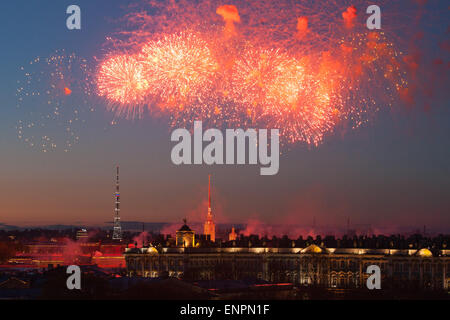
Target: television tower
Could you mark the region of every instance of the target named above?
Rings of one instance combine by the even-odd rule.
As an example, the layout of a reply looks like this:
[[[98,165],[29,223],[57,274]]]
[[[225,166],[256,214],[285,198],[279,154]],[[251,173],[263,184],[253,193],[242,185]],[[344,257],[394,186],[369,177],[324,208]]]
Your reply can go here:
[[[208,208],[207,219],[204,225],[204,234],[210,236],[210,240],[215,243],[215,224],[213,220],[212,214],[211,203],[211,175],[209,175],[208,199]]]
[[[121,241],[122,239],[122,232],[120,218],[120,199],[119,178],[119,165],[115,168],[117,169],[116,174],[116,182],[115,203],[115,207],[114,212],[115,210],[114,223],[113,235],[112,239]]]

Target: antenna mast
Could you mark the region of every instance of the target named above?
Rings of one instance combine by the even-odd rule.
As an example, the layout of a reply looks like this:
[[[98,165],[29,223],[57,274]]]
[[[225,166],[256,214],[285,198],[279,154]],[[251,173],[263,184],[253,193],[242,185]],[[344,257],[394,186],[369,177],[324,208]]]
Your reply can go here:
[[[113,235],[112,239],[121,241],[122,239],[122,232],[120,218],[120,198],[119,177],[119,166],[117,166],[116,169],[116,182],[115,203],[115,207],[114,212],[115,210],[114,221],[114,226]]]

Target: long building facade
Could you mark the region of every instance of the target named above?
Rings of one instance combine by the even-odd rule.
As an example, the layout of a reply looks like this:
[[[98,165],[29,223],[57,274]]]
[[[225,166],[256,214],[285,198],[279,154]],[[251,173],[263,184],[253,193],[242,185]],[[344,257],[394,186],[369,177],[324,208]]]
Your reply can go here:
[[[450,290],[450,250],[441,250],[432,253],[429,249],[375,249],[353,248],[325,248],[313,244],[305,248],[229,247],[225,248],[211,247],[161,247],[127,248],[124,254],[129,276],[150,277],[171,276],[191,280],[206,280],[229,279],[238,280],[252,278],[273,282],[289,282],[297,285],[326,287],[331,288],[364,288],[369,275],[365,272],[370,264],[380,266],[383,285],[399,288],[406,287],[428,288],[438,290]]]

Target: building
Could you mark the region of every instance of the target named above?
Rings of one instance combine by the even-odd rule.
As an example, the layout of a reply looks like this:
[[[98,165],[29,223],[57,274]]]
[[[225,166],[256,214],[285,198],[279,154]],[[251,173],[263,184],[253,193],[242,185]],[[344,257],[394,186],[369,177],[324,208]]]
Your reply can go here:
[[[351,236],[344,235],[342,239],[336,239],[332,236],[303,239],[292,240],[285,236],[281,238],[274,237],[270,240],[266,237],[237,235],[234,226],[228,237],[229,241],[225,242],[215,239],[215,226],[212,215],[211,204],[211,179],[209,175],[208,210],[207,218],[204,224],[204,234],[197,237],[184,220],[184,224],[176,233],[175,246],[169,237],[146,247],[126,248],[124,254],[128,275],[142,277],[160,277],[169,276],[193,281],[210,280],[236,280],[255,279],[273,283],[286,283],[298,286],[309,286],[333,289],[347,288],[351,289],[366,288],[366,281],[370,275],[366,272],[369,265],[376,265],[380,267],[383,286],[394,288],[429,288],[439,290],[450,290],[450,252],[447,248],[448,236],[441,236],[435,239],[415,237],[406,240],[401,236],[383,237]]]
[[[76,239],[79,241],[87,241],[88,239],[88,231],[85,229],[81,229],[77,231],[76,235]]]
[[[182,227],[176,232],[176,246],[186,248],[195,246],[195,233],[187,225],[186,219],[184,219],[184,223]]]
[[[443,249],[432,251],[428,248],[414,249],[354,248],[328,248],[314,244],[304,247],[298,247],[293,240],[291,247],[253,246],[235,246],[236,242],[232,241],[221,247],[199,247],[187,246],[172,247],[126,248],[125,255],[128,276],[155,277],[166,275],[191,280],[213,280],[222,279],[239,280],[251,278],[274,282],[284,282],[302,286],[315,286],[329,288],[365,288],[368,276],[366,272],[368,265],[377,265],[381,268],[383,286],[395,288],[425,288],[450,290],[450,250]]]
[[[235,241],[237,239],[237,235],[235,231],[235,227],[233,226],[231,231],[229,235],[229,241]]]
[[[33,269],[45,269],[50,267],[63,266],[75,264],[82,265],[97,265],[103,268],[125,268],[126,264],[124,259],[123,252],[127,246],[125,243],[113,243],[91,242],[83,241],[75,242],[64,239],[57,242],[35,242],[25,243],[23,252],[17,252],[15,256],[9,259],[7,267],[11,267]]]
[[[206,221],[204,225],[204,235],[205,235],[210,238],[211,242],[215,242],[215,224],[213,220],[212,214],[211,203],[211,176],[209,175],[208,196],[208,210],[207,217]]]

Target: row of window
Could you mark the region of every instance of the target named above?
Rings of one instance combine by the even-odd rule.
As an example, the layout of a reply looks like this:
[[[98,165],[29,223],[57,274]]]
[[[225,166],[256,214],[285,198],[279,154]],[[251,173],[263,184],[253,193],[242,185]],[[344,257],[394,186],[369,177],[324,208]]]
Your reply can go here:
[[[304,271],[317,272],[319,265],[324,273],[328,270],[327,260],[318,261],[287,259],[269,259],[268,264],[269,268],[280,269],[280,268],[293,269],[299,268]],[[220,263],[235,263],[237,267],[243,267],[255,269],[262,267],[262,263],[261,259],[216,259],[209,259],[195,258],[189,260],[189,265],[196,267],[209,266],[215,266]],[[344,270],[359,271],[360,260],[331,260],[330,265],[332,270]],[[405,261],[403,262],[394,262],[392,265],[393,272],[397,273],[420,272],[421,263]],[[161,267],[179,267],[183,266],[183,259],[169,259],[162,262]],[[379,261],[369,261],[363,263],[362,267],[365,271],[368,266],[374,264],[380,266],[382,271],[386,270],[388,263]],[[159,259],[146,260],[145,261],[145,269],[158,269],[160,265]],[[140,260],[136,259],[128,259],[129,268],[142,267]],[[444,270],[444,263],[436,263],[433,271],[437,273],[442,274]],[[432,264],[427,262],[422,265],[423,272],[430,273],[432,270]],[[446,276],[450,276],[450,262],[448,262],[446,268]]]

